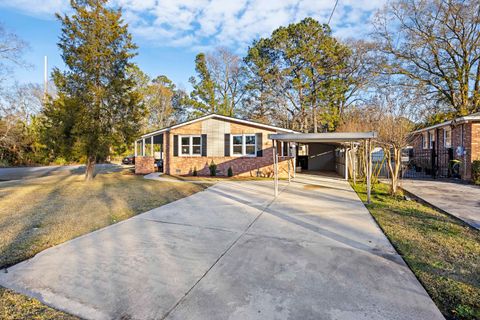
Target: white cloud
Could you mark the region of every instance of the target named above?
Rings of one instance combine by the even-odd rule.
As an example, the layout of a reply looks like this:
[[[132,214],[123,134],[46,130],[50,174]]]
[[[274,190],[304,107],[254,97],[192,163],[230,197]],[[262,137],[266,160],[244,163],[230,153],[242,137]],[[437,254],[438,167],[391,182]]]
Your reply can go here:
[[[111,5],[123,7],[124,17],[129,24],[132,32],[140,41],[145,40],[160,46],[169,46],[188,47],[194,49],[221,46],[227,46],[239,51],[244,50],[254,39],[267,36],[275,29],[282,25],[298,21],[308,16],[315,18],[321,22],[326,23],[334,6],[335,0],[111,0]],[[371,29],[367,18],[384,4],[386,0],[340,0],[332,19],[331,24],[334,34],[340,37],[362,37]],[[0,0],[0,7],[10,7],[31,14],[44,16],[68,9],[68,0]]]
[[[55,13],[60,12],[64,12],[69,6],[69,1],[61,0],[0,0],[0,7],[17,9],[28,14],[43,17],[53,17]]]

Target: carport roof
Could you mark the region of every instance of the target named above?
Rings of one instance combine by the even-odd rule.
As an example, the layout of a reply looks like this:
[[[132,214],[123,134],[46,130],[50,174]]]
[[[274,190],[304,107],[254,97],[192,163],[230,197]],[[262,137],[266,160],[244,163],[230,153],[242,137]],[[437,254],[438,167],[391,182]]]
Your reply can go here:
[[[377,138],[377,132],[335,132],[333,133],[299,133],[277,134],[270,134],[269,139],[280,141],[296,142],[303,143],[342,143],[359,141],[367,139],[373,139]]]

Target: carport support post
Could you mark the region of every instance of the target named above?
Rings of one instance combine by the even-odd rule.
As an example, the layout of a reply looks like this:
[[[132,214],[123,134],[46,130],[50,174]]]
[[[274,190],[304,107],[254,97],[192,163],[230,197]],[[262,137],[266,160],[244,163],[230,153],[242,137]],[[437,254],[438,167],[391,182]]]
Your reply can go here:
[[[356,185],[356,166],[357,158],[356,149],[354,147],[353,142],[351,145],[351,148],[353,152],[353,154],[351,158],[352,160],[352,168],[353,180],[353,184]]]
[[[278,195],[278,159],[277,148],[277,144],[276,140],[273,140],[273,145],[274,169],[274,197],[276,198]]]
[[[134,156],[137,157],[137,140],[135,140],[134,145]]]
[[[288,181],[290,184],[291,180],[291,173],[290,171],[291,167],[290,163],[291,159],[289,159],[287,160],[288,164]]]
[[[348,180],[348,160],[349,156],[348,158],[349,148],[347,147],[343,148],[345,149],[345,180],[349,181]]]
[[[371,200],[371,179],[372,169],[371,152],[370,147],[371,149],[371,144],[370,139],[366,139],[368,140],[365,140],[365,147],[367,166],[367,203],[370,204]]]
[[[143,138],[142,141],[142,156],[145,156],[145,138]]]
[[[297,148],[296,143],[293,143],[293,176],[294,180],[296,176],[296,156]]]

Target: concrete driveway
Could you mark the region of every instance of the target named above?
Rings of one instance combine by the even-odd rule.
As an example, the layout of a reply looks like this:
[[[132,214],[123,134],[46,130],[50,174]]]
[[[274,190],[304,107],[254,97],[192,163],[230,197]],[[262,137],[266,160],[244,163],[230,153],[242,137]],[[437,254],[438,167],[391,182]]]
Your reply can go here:
[[[85,165],[68,165],[64,166],[50,166],[28,167],[20,167],[0,168],[0,181],[17,180],[24,179],[35,178],[53,175],[66,174],[83,174],[85,171]],[[95,169],[96,173],[109,172],[119,170],[123,167],[115,164],[97,164]]]
[[[392,247],[349,185],[344,180],[304,174],[288,186],[282,181],[280,196],[274,201],[271,181],[221,182],[204,191],[44,251],[33,258],[8,269],[8,273],[0,272],[0,284],[37,298],[57,308],[87,319],[356,319],[443,319],[442,315],[415,277]]]
[[[401,182],[402,188],[418,197],[424,201],[462,220],[476,229],[480,229],[480,186],[471,185],[439,180],[410,180],[406,179]]]

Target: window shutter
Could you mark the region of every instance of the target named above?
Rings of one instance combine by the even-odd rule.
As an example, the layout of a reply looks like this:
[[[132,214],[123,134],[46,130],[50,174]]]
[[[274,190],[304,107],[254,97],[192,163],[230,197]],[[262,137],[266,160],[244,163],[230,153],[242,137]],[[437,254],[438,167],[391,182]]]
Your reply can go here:
[[[201,156],[207,156],[207,136],[206,134],[202,134],[201,136],[202,152]]]
[[[173,156],[178,156],[178,137],[179,139],[178,135],[174,135],[173,138]]]
[[[227,157],[231,156],[230,155],[230,134],[225,134],[224,145],[224,155]]]
[[[259,157],[263,157],[263,134],[261,133],[256,133],[256,146],[257,152],[256,156]]]

